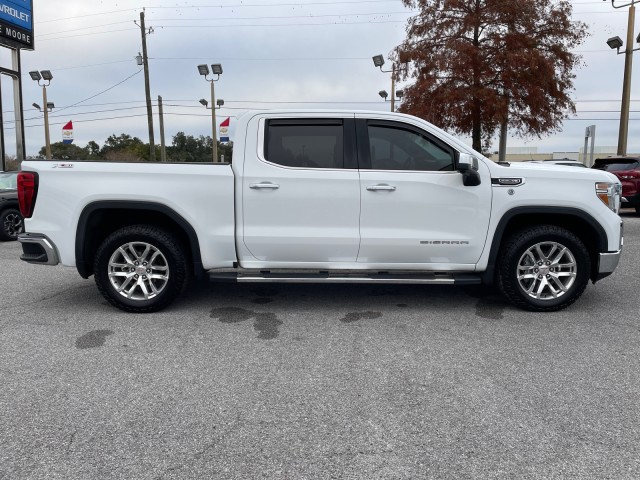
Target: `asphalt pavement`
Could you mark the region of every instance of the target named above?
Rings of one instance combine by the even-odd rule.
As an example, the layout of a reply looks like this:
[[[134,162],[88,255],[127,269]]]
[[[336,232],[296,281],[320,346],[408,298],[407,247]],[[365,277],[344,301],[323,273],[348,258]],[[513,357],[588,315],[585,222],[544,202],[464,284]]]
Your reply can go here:
[[[101,298],[92,280],[82,280],[72,268],[27,265],[18,259],[21,250],[17,242],[0,244],[0,479],[248,479],[585,478],[640,479],[640,217],[625,212],[625,246],[620,266],[613,275],[588,288],[578,302],[562,312],[538,314],[517,310],[492,291],[477,287],[301,285],[240,285],[200,282],[168,309],[157,314],[135,315],[116,311]]]

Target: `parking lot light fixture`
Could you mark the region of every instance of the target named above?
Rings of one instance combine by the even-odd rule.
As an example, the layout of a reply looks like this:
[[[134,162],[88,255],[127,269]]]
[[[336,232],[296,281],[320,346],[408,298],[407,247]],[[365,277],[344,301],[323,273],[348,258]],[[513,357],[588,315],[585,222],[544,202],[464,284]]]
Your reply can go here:
[[[217,108],[222,108],[220,107],[224,106],[224,102],[225,103],[223,99],[218,99],[216,102]]]
[[[208,102],[205,98],[199,100],[199,103],[206,107],[208,107]]]
[[[380,68],[384,65],[385,61],[383,55],[377,55],[372,57],[374,64],[375,67],[380,67]]]
[[[211,107],[208,107],[207,103],[203,103],[204,98],[200,100],[200,103],[206,107],[211,109],[212,113],[212,138],[213,142],[212,154],[214,163],[218,163],[217,141],[217,137],[216,130],[217,130],[215,110],[216,110],[215,89],[214,85],[217,80],[219,80],[220,76],[223,73],[222,64],[211,64],[211,71],[215,78],[208,79],[208,76],[210,72],[208,65],[202,64],[197,66],[199,72],[211,85]]]
[[[50,140],[49,129],[48,112],[54,108],[54,104],[47,101],[47,92],[46,87],[50,85],[53,76],[50,70],[41,70],[40,72],[34,71],[29,72],[31,78],[38,83],[39,86],[42,86],[43,92],[43,108],[40,110],[44,112],[45,140],[45,158],[49,160],[52,158]],[[35,102],[33,105],[36,106]]]
[[[385,100],[386,101],[388,94],[386,90],[382,90],[378,92],[379,96]]]
[[[382,67],[385,63],[384,57],[381,55],[377,55],[372,57],[375,66],[380,68],[383,73],[391,73],[391,100],[390,98],[391,106],[391,112],[395,112],[395,103],[396,99],[395,90],[396,74],[400,71],[404,70],[407,67],[397,67],[395,61],[392,65],[392,70],[383,70]],[[385,98],[386,102],[386,97],[382,97]]]
[[[38,110],[39,110],[42,108],[39,106],[40,105],[34,102],[32,105],[32,106]]]
[[[611,49],[615,49],[619,51],[619,49],[623,46],[623,42],[621,38],[618,36],[617,36],[609,38],[606,42]]]
[[[212,63],[211,68],[212,73],[219,76],[220,75],[224,72],[223,71],[221,64],[213,64]]]

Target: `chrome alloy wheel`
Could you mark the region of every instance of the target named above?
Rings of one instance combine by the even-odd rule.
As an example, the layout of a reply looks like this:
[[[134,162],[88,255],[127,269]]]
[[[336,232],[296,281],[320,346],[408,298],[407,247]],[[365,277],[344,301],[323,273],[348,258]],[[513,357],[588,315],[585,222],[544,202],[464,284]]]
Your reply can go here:
[[[108,267],[108,275],[111,284],[118,293],[124,297],[133,300],[149,300],[160,294],[166,286],[169,279],[170,272],[167,260],[160,250],[148,243],[142,242],[130,242],[119,247],[110,257]]]
[[[550,300],[560,297],[569,291],[576,279],[577,273],[577,265],[574,255],[567,247],[557,242],[548,241],[535,244],[526,250],[519,260],[517,268],[517,278],[520,286],[525,293],[532,298],[539,300]]]
[[[5,217],[3,225],[3,228],[7,235],[13,238],[17,237],[18,234],[23,233],[24,229],[24,226],[22,217],[16,213],[8,213]]]

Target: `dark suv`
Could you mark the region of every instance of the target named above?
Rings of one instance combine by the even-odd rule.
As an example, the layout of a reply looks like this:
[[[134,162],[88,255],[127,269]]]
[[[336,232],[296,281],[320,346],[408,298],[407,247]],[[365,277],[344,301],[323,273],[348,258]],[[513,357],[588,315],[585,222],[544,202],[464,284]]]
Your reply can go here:
[[[617,176],[620,180],[622,184],[622,208],[635,208],[637,214],[640,214],[640,157],[609,157],[596,159],[592,168],[604,170]]]
[[[24,221],[19,209],[17,190],[17,176],[18,172],[0,172],[0,241],[16,240],[19,233],[24,232]]]

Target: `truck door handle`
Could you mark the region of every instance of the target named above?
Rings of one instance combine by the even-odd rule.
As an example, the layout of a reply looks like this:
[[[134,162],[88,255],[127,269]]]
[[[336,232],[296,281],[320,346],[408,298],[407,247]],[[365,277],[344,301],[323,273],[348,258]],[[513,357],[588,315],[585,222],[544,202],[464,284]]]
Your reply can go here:
[[[280,185],[269,182],[264,182],[260,183],[252,183],[249,185],[251,189],[274,189],[274,190],[279,188],[279,186]]]
[[[380,184],[376,185],[371,185],[365,188],[369,191],[395,191],[396,187],[391,185],[383,184]]]

